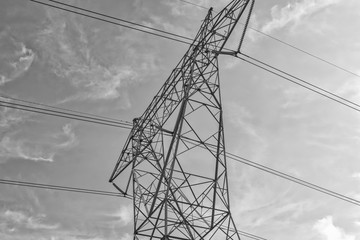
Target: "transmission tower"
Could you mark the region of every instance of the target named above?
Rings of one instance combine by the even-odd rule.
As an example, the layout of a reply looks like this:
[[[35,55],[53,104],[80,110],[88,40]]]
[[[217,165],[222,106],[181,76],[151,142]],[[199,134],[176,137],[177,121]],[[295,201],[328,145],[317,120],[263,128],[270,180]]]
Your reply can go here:
[[[114,169],[110,180],[121,193],[128,196],[132,196],[134,209],[134,240],[147,239],[184,239],[240,239],[230,211],[227,169],[224,138],[223,117],[220,90],[218,59],[219,54],[224,53],[223,48],[250,0],[233,0],[220,12],[213,16],[211,8],[208,13],[190,47],[163,85],[141,117],[134,119],[133,127]]]

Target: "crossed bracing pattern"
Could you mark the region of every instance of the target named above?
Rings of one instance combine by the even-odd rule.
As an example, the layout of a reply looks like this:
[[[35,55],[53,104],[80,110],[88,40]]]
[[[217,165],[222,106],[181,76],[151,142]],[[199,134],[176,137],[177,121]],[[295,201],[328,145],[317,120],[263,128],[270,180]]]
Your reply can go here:
[[[224,134],[219,77],[218,56],[224,46],[249,1],[242,0],[232,1],[224,10],[213,16],[210,10],[192,44],[141,117],[134,120],[133,128],[116,165],[110,180],[121,193],[134,196],[134,239],[240,239],[230,213]],[[115,179],[122,179],[120,176],[128,175],[128,179],[122,184],[115,183]]]

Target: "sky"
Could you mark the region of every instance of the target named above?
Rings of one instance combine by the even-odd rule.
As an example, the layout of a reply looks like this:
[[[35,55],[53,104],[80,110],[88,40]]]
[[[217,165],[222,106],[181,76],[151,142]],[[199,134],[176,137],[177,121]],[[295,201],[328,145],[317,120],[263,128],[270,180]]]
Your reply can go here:
[[[17,98],[128,121],[140,116],[186,50],[187,45],[47,7],[25,0],[1,0],[0,8],[0,94]],[[282,79],[230,56],[221,56],[219,60],[226,143],[227,151],[356,199],[360,200],[360,113]],[[111,191],[115,191],[108,180],[128,134],[128,130],[32,113],[0,107],[0,178],[5,179]],[[360,211],[359,207],[228,159],[231,210],[238,229],[271,240],[360,240]],[[18,186],[0,185],[0,240],[129,240],[132,235],[132,201],[122,198],[29,188]],[[257,0],[249,26],[275,37],[360,75],[360,0]],[[242,47],[242,52],[360,104],[360,78],[313,58],[249,29]],[[206,14],[205,9],[177,0],[104,0],[100,1],[64,0],[63,2],[193,38]],[[187,0],[205,7],[213,6],[219,11],[230,0]],[[241,32],[240,24],[229,46],[234,45]]]

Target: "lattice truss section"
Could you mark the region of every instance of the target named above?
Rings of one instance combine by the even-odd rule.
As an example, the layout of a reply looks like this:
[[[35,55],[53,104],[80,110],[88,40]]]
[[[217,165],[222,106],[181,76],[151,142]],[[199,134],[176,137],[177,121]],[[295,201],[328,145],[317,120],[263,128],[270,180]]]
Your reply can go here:
[[[218,56],[248,3],[244,0],[233,1],[215,16],[209,11],[203,23],[192,44],[141,117],[134,120],[134,125],[116,165],[110,180],[121,193],[132,196],[134,203],[134,239],[240,239],[230,213],[224,139],[223,118],[220,91]]]

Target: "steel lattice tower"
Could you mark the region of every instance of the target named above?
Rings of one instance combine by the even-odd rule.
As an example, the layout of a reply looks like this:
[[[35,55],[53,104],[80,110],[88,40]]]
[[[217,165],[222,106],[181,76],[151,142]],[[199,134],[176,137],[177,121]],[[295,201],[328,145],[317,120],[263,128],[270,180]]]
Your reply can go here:
[[[134,213],[134,239],[233,239],[240,239],[230,212],[227,170],[225,151],[223,116],[220,91],[218,57],[250,0],[234,0],[214,17],[210,9],[203,23],[192,44],[141,117],[134,119],[134,125],[118,160],[110,180],[121,193],[133,197]]]

